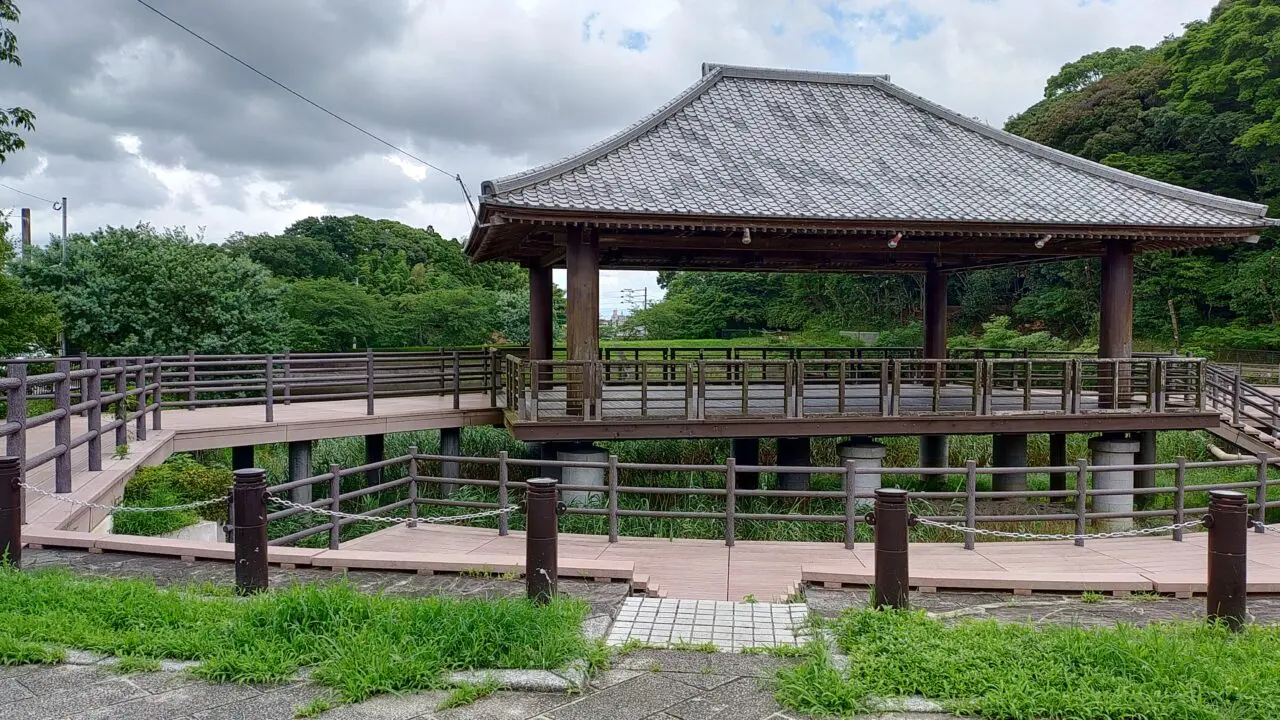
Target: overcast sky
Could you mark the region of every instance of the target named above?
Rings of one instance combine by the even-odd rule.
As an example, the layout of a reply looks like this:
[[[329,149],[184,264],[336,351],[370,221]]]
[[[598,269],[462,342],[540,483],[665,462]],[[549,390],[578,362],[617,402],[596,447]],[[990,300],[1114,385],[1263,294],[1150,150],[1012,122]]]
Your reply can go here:
[[[568,155],[638,119],[698,80],[702,62],[889,74],[906,89],[996,126],[1040,97],[1046,77],[1083,54],[1115,45],[1152,44],[1210,12],[1212,0],[577,0],[152,0],[153,5],[279,80],[394,143],[463,178],[474,197],[482,181]],[[26,106],[37,113],[37,131],[27,137],[28,147],[0,166],[0,181],[45,198],[68,196],[72,232],[113,224],[182,225],[218,243],[234,232],[274,232],[307,215],[356,213],[434,227],[446,236],[464,238],[473,219],[454,180],[401,157],[280,90],[130,0],[18,0],[23,18],[16,28],[23,68],[0,67],[0,104]],[[58,229],[59,217],[51,208],[0,188],[0,209],[32,205],[37,240]],[[652,273],[607,273],[602,282],[602,307],[617,307],[621,288],[648,286],[658,296]]]

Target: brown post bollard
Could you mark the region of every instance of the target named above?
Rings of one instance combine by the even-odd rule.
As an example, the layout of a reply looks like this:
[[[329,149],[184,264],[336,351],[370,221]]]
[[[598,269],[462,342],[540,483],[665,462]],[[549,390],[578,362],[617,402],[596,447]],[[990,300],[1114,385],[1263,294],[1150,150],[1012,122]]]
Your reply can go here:
[[[1203,522],[1208,529],[1208,558],[1206,616],[1212,621],[1223,621],[1233,633],[1242,630],[1246,617],[1246,559],[1248,519],[1246,496],[1237,491],[1211,490],[1209,508]]]
[[[873,590],[873,605],[878,608],[907,609],[909,605],[908,529],[910,522],[907,490],[893,488],[880,488],[875,491],[874,511],[868,515],[867,521],[874,525],[875,567],[875,586]]]
[[[21,537],[22,517],[22,490],[20,485],[21,467],[21,459],[14,456],[0,457],[0,559],[15,568],[20,568],[22,559],[22,541]]]
[[[558,573],[558,517],[560,510],[556,488],[557,480],[553,478],[536,478],[528,480],[525,500],[526,522],[526,585],[528,598],[538,604],[547,604],[557,591]]]
[[[233,500],[234,512],[235,583],[238,594],[249,594],[265,590],[268,586],[266,495],[266,481],[265,470],[260,467],[234,470]]]

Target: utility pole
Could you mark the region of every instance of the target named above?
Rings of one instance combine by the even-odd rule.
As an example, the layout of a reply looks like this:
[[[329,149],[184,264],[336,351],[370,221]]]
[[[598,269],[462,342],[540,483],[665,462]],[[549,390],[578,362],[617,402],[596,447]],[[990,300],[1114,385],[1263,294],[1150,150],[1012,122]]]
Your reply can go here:
[[[65,292],[68,258],[67,215],[67,198],[64,196],[61,201],[55,208],[61,210],[62,222],[61,256],[62,272],[62,287]],[[60,330],[58,337],[61,357],[66,357],[67,353],[67,343],[65,330]]]
[[[21,208],[21,256],[24,260],[30,254],[30,250],[32,235],[31,208]]]
[[[648,309],[647,291],[647,287],[638,289],[634,288],[624,289],[620,291],[621,299],[633,308]]]

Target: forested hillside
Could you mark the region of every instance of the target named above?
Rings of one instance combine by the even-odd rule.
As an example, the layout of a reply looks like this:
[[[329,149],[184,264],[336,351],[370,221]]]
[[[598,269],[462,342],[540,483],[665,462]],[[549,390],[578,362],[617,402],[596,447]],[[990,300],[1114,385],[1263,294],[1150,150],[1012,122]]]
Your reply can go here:
[[[1269,203],[1272,217],[1280,213],[1280,0],[1223,0],[1206,21],[1193,23],[1155,47],[1112,48],[1092,53],[1066,65],[1045,83],[1044,99],[1008,121],[1005,130],[1059,149],[1149,177],[1221,195]],[[661,276],[667,298],[634,320],[654,335],[674,338],[711,337],[727,329],[833,331],[901,328],[919,315],[920,289],[914,278],[670,273]],[[1136,266],[1135,336],[1167,346],[1173,338],[1170,302],[1181,328],[1183,345],[1280,349],[1280,259],[1273,233],[1256,246],[1238,245],[1201,251],[1142,255]],[[1096,335],[1098,281],[1097,262],[1081,261],[1034,267],[972,272],[955,277],[949,287],[953,333],[974,333],[991,317],[1007,315],[1023,329],[1042,329],[1076,341]]]
[[[334,351],[370,347],[451,346],[527,341],[528,311],[527,274],[515,265],[501,263],[469,264],[456,241],[443,238],[431,228],[418,229],[394,221],[352,217],[303,218],[278,235],[236,235],[222,245],[199,242],[182,230],[158,231],[150,227],[109,228],[69,236],[67,265],[63,267],[59,240],[10,265],[22,288],[0,285],[0,311],[10,295],[43,298],[45,310],[58,310],[13,329],[0,322],[0,349],[17,353],[29,344],[52,349],[59,314],[71,351],[98,354],[213,353],[277,352],[285,349]]]

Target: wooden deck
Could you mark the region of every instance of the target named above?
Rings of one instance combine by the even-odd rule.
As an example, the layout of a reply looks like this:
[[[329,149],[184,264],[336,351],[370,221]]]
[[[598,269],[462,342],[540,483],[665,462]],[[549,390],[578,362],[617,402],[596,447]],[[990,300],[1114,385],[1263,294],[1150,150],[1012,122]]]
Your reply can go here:
[[[88,471],[88,444],[72,449],[72,499],[107,504],[116,503],[122,495],[124,482],[141,466],[160,464],[173,452],[273,443],[501,423],[501,411],[490,407],[488,394],[463,395],[458,409],[453,409],[453,398],[436,396],[376,399],[375,415],[367,415],[365,400],[305,402],[275,405],[273,422],[267,423],[262,406],[205,407],[193,410],[165,410],[162,415],[162,430],[147,429],[147,441],[138,441],[132,425],[129,432],[129,456],[114,459],[115,448],[110,437],[104,438],[102,471]],[[81,510],[58,500],[28,493],[26,523],[51,528],[89,530],[104,519],[105,512]],[[26,457],[31,458],[53,447],[53,427],[51,423],[26,432]],[[54,490],[54,465],[52,461],[26,472],[26,482],[46,490]],[[85,418],[72,418],[72,438],[83,434],[88,427]]]
[[[958,543],[912,543],[911,548],[912,585],[930,588],[989,589],[1022,592],[1037,590],[1132,592],[1146,590],[1174,593],[1202,591],[1206,572],[1207,534],[1190,532],[1182,543],[1159,537],[1088,541],[1083,548],[1068,542],[1021,542],[979,543],[974,551],[967,551]],[[869,543],[850,551],[835,543],[740,541],[730,548],[720,541],[625,537],[611,545],[604,536],[560,534],[559,555],[562,563],[568,558],[633,562],[636,576],[647,575],[649,587],[660,587],[670,598],[740,600],[749,594],[762,601],[784,597],[805,579],[817,583],[867,585],[874,571],[874,550]],[[342,544],[343,551],[389,552],[425,557],[435,554],[472,555],[523,562],[525,544],[524,533],[515,531],[504,537],[489,529],[436,525],[411,528],[396,526]],[[1249,592],[1280,593],[1280,533],[1249,534]]]

